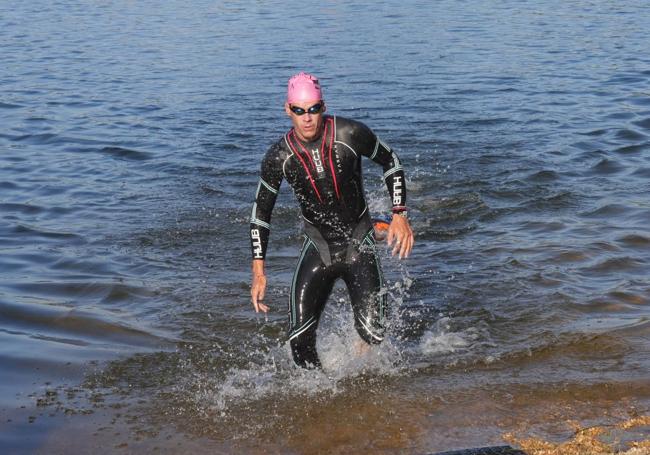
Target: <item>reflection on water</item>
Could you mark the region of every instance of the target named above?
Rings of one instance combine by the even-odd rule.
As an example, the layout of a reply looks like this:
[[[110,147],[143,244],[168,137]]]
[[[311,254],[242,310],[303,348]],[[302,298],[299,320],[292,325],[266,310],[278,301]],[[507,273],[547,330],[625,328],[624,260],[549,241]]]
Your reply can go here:
[[[116,5],[34,2],[0,7],[0,36],[3,46],[0,86],[0,445],[8,450],[46,453],[140,451],[215,453],[422,453],[453,448],[504,444],[504,433],[526,448],[530,436],[550,450],[569,450],[569,419],[583,428],[606,428],[576,435],[597,436],[608,448],[634,449],[614,426],[649,413],[650,203],[650,109],[645,2],[604,3],[546,1],[524,7],[518,2],[440,2],[424,7],[408,0],[400,5],[326,2],[306,11],[291,3],[274,1],[242,7],[197,1],[189,7],[145,1]],[[266,320],[251,312],[249,300],[249,249],[246,230],[261,155],[289,125],[281,109],[285,79],[303,68],[321,75],[330,112],[364,121],[401,154],[407,173],[411,214],[418,241],[412,257],[402,265],[383,252],[392,323],[389,341],[358,358],[347,296],[340,287],[329,301],[319,340],[324,372],[295,371],[285,344],[287,291],[301,240],[300,218],[288,186],[283,187],[275,210],[268,264],[270,314]],[[371,213],[380,214],[389,208],[379,171],[369,163],[364,169]],[[630,441],[648,439],[637,432]]]

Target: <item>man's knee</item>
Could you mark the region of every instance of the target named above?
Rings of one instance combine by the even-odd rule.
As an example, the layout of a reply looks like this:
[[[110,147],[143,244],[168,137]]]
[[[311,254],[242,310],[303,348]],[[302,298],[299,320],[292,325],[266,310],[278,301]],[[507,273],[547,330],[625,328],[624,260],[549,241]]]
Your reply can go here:
[[[364,316],[360,316],[355,318],[355,328],[362,339],[367,343],[373,345],[380,344],[384,339],[385,328],[384,328],[383,324],[378,321],[372,321]]]

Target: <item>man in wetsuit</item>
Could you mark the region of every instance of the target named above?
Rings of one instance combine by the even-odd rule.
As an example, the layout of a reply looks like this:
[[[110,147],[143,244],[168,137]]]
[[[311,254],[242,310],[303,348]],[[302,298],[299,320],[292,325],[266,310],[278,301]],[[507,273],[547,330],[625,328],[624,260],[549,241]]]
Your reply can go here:
[[[270,309],[263,302],[266,284],[264,265],[270,229],[271,215],[282,180],[287,179],[300,205],[305,229],[305,238],[291,285],[289,312],[289,339],[295,364],[306,368],[321,367],[316,350],[316,330],[321,313],[337,278],[343,279],[350,294],[356,329],[362,339],[370,345],[383,341],[387,294],[382,290],[383,278],[375,243],[374,231],[363,191],[361,157],[365,156],[383,167],[384,179],[392,201],[392,219],[388,229],[387,242],[393,247],[392,254],[399,254],[400,259],[408,256],[415,240],[407,218],[405,177],[400,160],[395,153],[362,123],[340,117],[325,115],[326,108],[318,79],[311,75],[301,72],[289,80],[285,110],[294,127],[269,149],[262,162],[260,178],[252,210],[250,230],[253,260],[252,269],[252,302],[256,312],[266,312]]]

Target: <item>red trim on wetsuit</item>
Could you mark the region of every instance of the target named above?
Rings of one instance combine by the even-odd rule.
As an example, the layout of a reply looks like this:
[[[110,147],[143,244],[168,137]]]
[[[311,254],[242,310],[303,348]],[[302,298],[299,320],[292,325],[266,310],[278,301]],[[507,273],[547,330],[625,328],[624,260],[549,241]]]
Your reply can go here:
[[[313,169],[317,171],[317,169],[313,160],[310,154],[305,148],[302,144],[302,142],[296,137],[295,130],[292,129],[293,134],[296,142],[299,146],[300,148],[308,158],[311,164]]]
[[[335,127],[333,124],[330,129],[330,136],[329,153],[329,157],[330,167],[334,184],[335,191],[336,193],[337,199],[340,199],[340,195],[336,175],[335,170],[333,165],[332,156],[332,152],[334,140]],[[333,119],[329,118],[328,123],[333,123]]]
[[[287,142],[294,154],[300,161],[304,168],[306,172],[310,182],[320,202],[322,202],[322,199],[309,169],[302,157],[300,157],[300,154],[291,143],[290,137],[291,133],[295,134],[294,130],[292,129],[287,137],[288,141]],[[307,154],[309,157],[308,153]]]
[[[322,135],[322,139],[321,146],[319,151],[319,155],[322,163],[325,162],[325,150],[327,131],[327,127],[329,122],[326,122],[324,126],[324,130]]]
[[[301,141],[296,137],[296,141],[300,147],[303,152],[307,155],[311,163],[313,168],[318,172],[318,170],[313,160],[311,155],[307,149],[303,145]],[[324,149],[327,130],[327,124],[325,124],[323,133],[322,134],[323,138],[319,152],[319,156],[323,162],[324,158],[323,151]],[[293,130],[295,137],[295,131]]]

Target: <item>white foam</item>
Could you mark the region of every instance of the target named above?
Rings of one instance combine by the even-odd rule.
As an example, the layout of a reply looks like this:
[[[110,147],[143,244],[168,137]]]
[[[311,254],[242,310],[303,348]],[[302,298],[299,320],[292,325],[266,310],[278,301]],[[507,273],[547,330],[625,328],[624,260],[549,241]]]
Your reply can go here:
[[[375,374],[395,374],[400,356],[398,350],[389,338],[385,339],[380,345],[368,346],[361,339],[354,328],[353,315],[348,303],[336,306],[330,305],[330,310],[324,314],[317,345],[323,368],[330,378],[338,380],[357,376],[361,374],[371,372]]]
[[[433,329],[426,332],[422,337],[420,343],[421,352],[426,355],[437,355],[442,354],[455,353],[460,351],[464,352],[470,350],[475,343],[480,339],[480,331],[474,327],[469,328],[455,332],[451,328],[451,319],[447,317],[443,317],[437,321]]]

